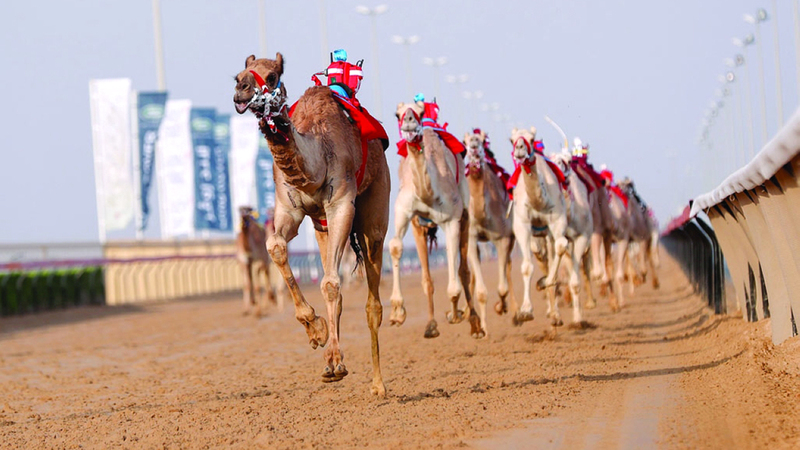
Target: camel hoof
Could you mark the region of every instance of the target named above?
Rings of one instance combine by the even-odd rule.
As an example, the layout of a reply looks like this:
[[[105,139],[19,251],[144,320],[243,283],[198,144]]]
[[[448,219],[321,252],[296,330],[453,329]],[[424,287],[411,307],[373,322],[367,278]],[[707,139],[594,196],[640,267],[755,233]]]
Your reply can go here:
[[[327,344],[328,336],[328,328],[327,321],[323,318],[319,316],[315,316],[315,318],[310,322],[305,323],[306,330],[309,337],[309,342],[313,349],[319,347],[323,347]]]
[[[536,287],[537,290],[540,291],[546,289],[546,277],[541,277],[541,278],[537,280]]]
[[[554,327],[560,327],[564,325],[563,320],[559,317],[552,317],[551,320],[551,325]]]
[[[485,337],[487,332],[482,328],[479,317],[476,315],[471,315],[469,319],[471,327],[471,336],[476,339],[480,339]]]
[[[494,307],[494,308],[496,312],[498,315],[502,315],[508,312],[506,303],[501,301],[497,301]]]
[[[371,387],[371,391],[372,395],[374,395],[379,398],[382,399],[386,397],[386,390],[385,385],[381,382],[373,382],[373,384]]]
[[[596,301],[592,300],[588,300],[585,305],[586,308],[588,309],[592,309],[596,308]]]
[[[521,326],[525,322],[534,320],[533,312],[517,312],[514,316],[511,323],[515,326]]]
[[[446,317],[449,323],[452,324],[457,324],[462,322],[463,321],[465,317],[464,312],[460,310],[456,310],[456,312],[455,316],[454,316],[452,311],[447,312]]]
[[[325,383],[337,382],[344,378],[347,374],[347,371],[345,369],[343,374],[337,374],[336,371],[329,366],[326,366],[323,370],[322,377],[322,381]],[[337,368],[344,367],[341,363]]]
[[[437,324],[435,320],[431,320],[433,321],[429,322],[424,333],[424,337],[429,339],[438,337],[440,333],[439,332],[437,326]]]
[[[392,309],[392,312],[390,318],[390,326],[394,325],[399,326],[405,322],[406,318],[406,311],[403,305]]]
[[[653,279],[653,281],[652,285],[654,289],[658,289],[660,288],[660,284],[658,280],[657,279]]]

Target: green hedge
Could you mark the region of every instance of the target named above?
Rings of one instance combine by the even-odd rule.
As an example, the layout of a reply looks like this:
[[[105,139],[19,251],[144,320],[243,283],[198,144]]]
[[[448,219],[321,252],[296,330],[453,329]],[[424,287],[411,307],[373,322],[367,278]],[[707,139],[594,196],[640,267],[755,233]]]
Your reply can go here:
[[[52,269],[21,272],[0,273],[0,315],[4,316],[24,314],[40,311],[64,308],[75,306],[105,303],[105,287],[102,267],[86,267],[84,268]]]

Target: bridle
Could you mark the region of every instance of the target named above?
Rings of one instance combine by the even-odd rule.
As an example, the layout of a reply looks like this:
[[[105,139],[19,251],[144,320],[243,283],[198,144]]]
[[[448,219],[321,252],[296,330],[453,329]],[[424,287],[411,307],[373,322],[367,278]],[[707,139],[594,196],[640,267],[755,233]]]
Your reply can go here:
[[[422,153],[422,147],[421,143],[422,135],[421,131],[422,129],[422,122],[421,117],[413,108],[409,107],[399,116],[398,122],[398,127],[402,137],[403,132],[402,127],[403,121],[406,115],[409,110],[412,114],[417,123],[416,135],[413,142],[407,141],[408,144],[412,144],[409,146]]]
[[[536,159],[534,153],[533,148],[528,141],[524,136],[519,136],[513,143],[512,155],[516,163],[521,165],[526,168],[526,173],[530,174],[530,167],[536,164]],[[516,158],[515,151],[520,140],[521,140],[524,145],[526,149],[526,157],[520,160]]]
[[[282,114],[286,107],[286,99],[281,89],[283,82],[279,80],[277,85],[274,90],[270,91],[264,79],[255,70],[249,70],[258,85],[253,96],[247,104],[248,108],[254,105],[256,117],[260,119],[265,118],[272,133],[277,133],[277,127],[274,118]]]

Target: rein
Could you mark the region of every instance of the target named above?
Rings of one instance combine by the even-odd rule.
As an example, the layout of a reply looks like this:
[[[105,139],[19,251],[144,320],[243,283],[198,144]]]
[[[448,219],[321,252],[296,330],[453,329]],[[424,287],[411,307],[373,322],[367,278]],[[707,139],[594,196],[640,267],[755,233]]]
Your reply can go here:
[[[257,111],[255,113],[258,118],[266,118],[267,123],[272,133],[281,135],[288,142],[288,138],[282,131],[278,130],[274,119],[282,114],[286,109],[286,100],[281,91],[282,81],[279,80],[275,89],[270,91],[264,79],[255,70],[248,70],[253,76],[258,86],[253,96],[247,104],[248,107],[255,106]]]

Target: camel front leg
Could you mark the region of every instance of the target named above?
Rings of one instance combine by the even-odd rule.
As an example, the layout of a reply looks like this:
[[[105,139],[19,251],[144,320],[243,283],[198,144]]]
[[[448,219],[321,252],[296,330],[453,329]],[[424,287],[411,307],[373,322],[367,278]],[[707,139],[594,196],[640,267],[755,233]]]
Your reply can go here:
[[[243,315],[248,315],[253,304],[254,294],[251,266],[252,260],[246,256],[241,256],[239,259],[239,263],[242,273],[244,282],[243,293]]]
[[[617,297],[617,308],[620,309],[623,307],[625,302],[623,288],[624,288],[625,262],[628,244],[629,243],[628,239],[617,241],[617,247],[614,254],[614,287]]]
[[[594,280],[607,280],[608,278],[603,260],[603,234],[596,232],[591,234],[591,278]]]
[[[264,302],[268,302],[274,305],[278,303],[277,302],[276,295],[271,282],[269,271],[269,265],[267,260],[261,260],[258,267],[261,279],[264,284],[265,293],[263,298]]]
[[[450,324],[454,324],[462,322],[470,314],[469,304],[465,312],[458,309],[458,302],[463,289],[459,274],[461,258],[460,255],[460,224],[459,220],[451,220],[442,224],[446,237],[446,251],[448,267],[448,277],[447,294],[451,304],[451,310],[445,315]]]
[[[512,288],[511,273],[511,262],[510,255],[513,249],[514,241],[513,235],[498,239],[494,243],[498,256],[498,292],[499,300],[495,305],[495,311],[500,315],[509,311],[507,299],[510,294],[511,312],[516,313],[518,309]]]
[[[434,291],[434,287],[430,273],[428,249],[427,247],[426,228],[422,227],[418,221],[412,221],[412,230],[420,262],[422,287],[428,301],[428,310],[429,320],[424,333],[424,338],[434,338],[439,336],[438,326],[434,316],[434,302],[433,297]]]
[[[325,346],[328,339],[328,327],[325,319],[316,315],[314,308],[309,305],[302,294],[290,267],[288,261],[287,238],[290,240],[296,236],[298,227],[304,217],[299,214],[293,215],[279,208],[276,212],[275,223],[276,232],[267,239],[266,245],[269,253],[284,279],[294,303],[296,319],[304,326],[308,335],[310,345],[315,349],[319,346]]]
[[[523,302],[518,312],[515,313],[512,319],[512,323],[516,326],[520,326],[523,322],[533,320],[534,317],[531,299],[531,285],[534,268],[532,260],[532,252],[531,248],[532,240],[532,236],[530,224],[521,219],[518,220],[519,215],[515,213],[513,226],[515,235],[522,254],[521,272],[523,279],[524,292]]]
[[[658,232],[656,231],[651,234],[651,238],[647,246],[647,258],[652,274],[652,285],[654,289],[659,289],[660,284],[657,271],[660,265],[658,257]]]
[[[461,286],[465,286],[469,285],[470,274],[469,265],[467,262],[467,244],[469,240],[469,212],[465,209],[461,216],[461,220],[459,224],[459,243],[458,247],[459,253],[458,276],[461,282]],[[475,305],[472,301],[472,291],[464,290],[464,299],[467,303],[467,311],[469,311],[470,336],[479,339],[486,337],[486,302],[483,303],[483,314],[479,317],[475,310]],[[485,297],[486,285],[483,288]],[[477,241],[475,246],[477,250]]]
[[[564,252],[559,255],[557,248],[556,240],[551,237],[553,236],[548,236],[546,240],[548,261],[548,279],[554,270],[556,275],[553,276],[554,282],[550,284],[543,283],[544,277],[537,282],[537,289],[546,291],[548,307],[546,316],[550,318],[552,326],[562,326],[563,322],[561,318],[556,295],[556,288],[555,277],[557,276],[558,268]]]
[[[573,250],[571,271],[569,283],[569,287],[573,300],[572,304],[573,308],[573,323],[577,324],[583,322],[580,299],[581,273],[583,272],[584,262],[588,259],[589,243],[589,238],[586,236],[578,236],[573,243]],[[591,298],[591,291],[589,295]]]
[[[341,279],[339,271],[344,250],[348,242],[348,236],[352,227],[355,211],[355,207],[352,201],[344,198],[335,207],[325,208],[329,223],[327,236],[322,237],[321,233],[317,234],[321,252],[327,255],[323,260],[324,273],[320,287],[322,295],[326,302],[328,317],[330,346],[325,350],[326,366],[323,370],[323,381],[328,382],[339,381],[348,374],[340,348],[339,333],[342,308]]]
[[[587,309],[592,309],[596,307],[596,302],[592,292],[591,275],[591,261],[589,255],[585,255],[582,259],[581,273],[584,286],[584,290],[587,294],[587,298],[586,305]]]
[[[395,235],[391,240],[389,244],[389,250],[392,261],[393,283],[392,293],[390,298],[392,309],[390,316],[390,325],[402,325],[406,319],[406,311],[404,307],[404,301],[400,286],[400,263],[403,253],[403,245],[402,240],[406,234],[411,217],[399,208],[400,202],[395,210]]]

